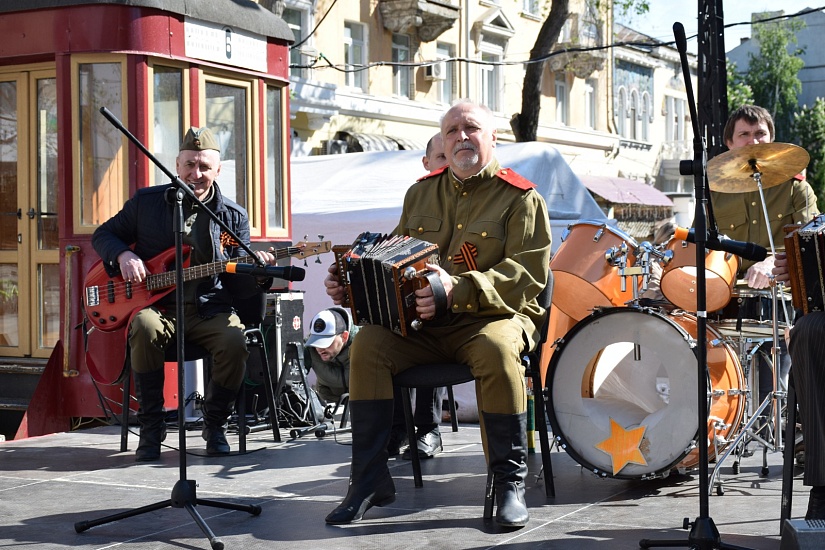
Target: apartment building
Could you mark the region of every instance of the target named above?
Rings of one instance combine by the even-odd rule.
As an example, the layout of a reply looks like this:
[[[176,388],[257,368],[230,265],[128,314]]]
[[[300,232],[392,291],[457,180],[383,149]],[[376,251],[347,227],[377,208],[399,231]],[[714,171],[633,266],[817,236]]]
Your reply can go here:
[[[516,141],[510,126],[511,117],[520,110],[526,60],[552,4],[547,0],[284,0],[283,16],[297,37],[290,53],[292,156],[298,156],[374,150],[422,148],[438,128],[440,116],[455,98],[467,97],[488,105],[496,115],[499,141]],[[541,109],[537,140],[556,146],[577,174],[597,178],[619,178],[620,185],[640,184],[679,194],[689,193],[691,188],[678,173],[678,160],[690,157],[692,135],[679,57],[674,48],[614,22],[609,3],[586,0],[570,0],[570,13],[552,55],[545,64],[540,101]],[[627,41],[635,45],[610,47]]]

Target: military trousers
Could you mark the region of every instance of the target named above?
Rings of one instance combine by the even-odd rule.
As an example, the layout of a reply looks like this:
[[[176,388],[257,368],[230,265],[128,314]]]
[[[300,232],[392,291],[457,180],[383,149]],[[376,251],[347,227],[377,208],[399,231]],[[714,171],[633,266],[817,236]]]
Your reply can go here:
[[[410,331],[405,338],[381,326],[365,325],[353,341],[350,359],[350,400],[384,400],[393,398],[392,376],[416,365],[455,362],[468,364],[475,378],[479,411],[500,414],[518,414],[526,411],[526,389],[521,355],[526,343],[522,328],[511,319],[478,319],[449,326],[426,326],[419,331]]]
[[[212,358],[211,379],[221,387],[235,391],[239,390],[244,378],[246,361],[249,354],[246,347],[246,340],[243,333],[244,327],[235,313],[220,313],[207,319],[200,317],[197,313],[197,305],[185,304],[184,330],[186,342],[199,345],[208,351]],[[165,350],[170,346],[176,346],[176,326],[174,313],[162,311],[154,306],[141,310],[132,321],[129,331],[129,340],[132,368],[135,372],[144,373],[162,369],[165,358]]]

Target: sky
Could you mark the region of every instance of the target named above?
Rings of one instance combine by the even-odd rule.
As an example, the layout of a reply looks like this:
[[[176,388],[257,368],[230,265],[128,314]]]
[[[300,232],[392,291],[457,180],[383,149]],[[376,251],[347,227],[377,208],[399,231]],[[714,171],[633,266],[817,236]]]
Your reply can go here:
[[[649,0],[650,10],[646,15],[623,19],[623,23],[640,32],[666,42],[672,41],[674,37],[672,28],[675,21],[681,22],[685,29],[685,33],[688,38],[688,50],[696,53],[696,40],[690,38],[697,33],[698,0]],[[726,26],[733,23],[750,22],[752,12],[783,10],[787,14],[795,13],[803,9],[825,7],[825,0],[723,0],[723,21]],[[725,47],[726,51],[738,46],[741,38],[750,36],[751,29],[749,25],[739,25],[725,29]]]

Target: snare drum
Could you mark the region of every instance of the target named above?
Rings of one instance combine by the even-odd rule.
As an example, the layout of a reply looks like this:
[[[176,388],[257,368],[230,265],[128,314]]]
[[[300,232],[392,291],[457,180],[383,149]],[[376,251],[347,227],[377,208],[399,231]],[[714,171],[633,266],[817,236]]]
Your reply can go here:
[[[632,266],[636,260],[633,251],[638,245],[633,238],[617,228],[611,227],[602,222],[590,220],[570,225],[562,237],[562,243],[551,260],[550,267],[553,273],[555,289],[551,303],[577,322],[587,316],[594,307],[621,306],[633,299],[632,278],[628,278],[625,291],[621,291],[621,278],[618,273],[619,268],[611,264],[605,257],[606,252],[613,247],[627,246],[627,267]]]
[[[672,468],[692,468],[698,463],[698,444],[708,444],[710,458],[715,457],[717,447],[721,450],[741,423],[745,404],[744,378],[735,352],[711,329],[706,330],[707,359],[710,375],[708,387],[710,397],[708,425],[699,434],[697,405],[698,393],[697,361],[693,351],[697,330],[696,317],[681,312],[668,316],[649,309],[611,308],[596,313],[575,325],[559,343],[550,363],[547,382],[551,395],[546,408],[554,433],[568,453],[583,466],[599,475],[625,479],[645,479],[668,476]],[[712,444],[714,435],[719,445]]]
[[[734,287],[731,301],[723,308],[709,315],[709,320],[720,333],[727,336],[758,338],[773,338],[773,306],[772,291],[768,289],[753,289],[745,287]],[[779,335],[782,336],[787,322],[785,308],[791,317],[794,311],[790,295],[777,295],[778,304],[777,318]]]
[[[686,311],[697,312],[696,287],[697,283],[696,252],[696,245],[683,240],[672,238],[665,247],[673,252],[673,258],[664,268],[660,286],[663,294],[671,303]],[[730,300],[740,262],[737,256],[722,251],[706,250],[705,263],[706,287],[706,311],[714,311],[725,307]]]

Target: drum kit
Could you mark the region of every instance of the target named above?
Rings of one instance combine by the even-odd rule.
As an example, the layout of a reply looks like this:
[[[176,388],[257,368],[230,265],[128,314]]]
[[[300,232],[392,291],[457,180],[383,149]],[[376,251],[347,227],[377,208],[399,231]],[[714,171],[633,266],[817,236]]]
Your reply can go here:
[[[731,452],[738,453],[733,471],[738,474],[738,462],[750,440],[774,451],[781,450],[781,410],[784,398],[778,368],[773,369],[774,390],[760,405],[756,357],[761,354],[771,368],[778,363],[780,335],[791,317],[781,283],[766,290],[755,290],[735,284],[741,259],[725,251],[707,250],[705,262],[707,320],[705,342],[707,363],[708,423],[698,427],[697,332],[697,284],[696,245],[674,237],[664,244],[639,243],[628,234],[601,221],[585,220],[569,225],[550,264],[556,282],[552,306],[576,323],[555,341],[546,379],[549,395],[547,411],[557,443],[583,467],[599,476],[626,479],[654,479],[693,469],[699,464],[699,445],[707,445],[709,462],[717,462],[710,484],[723,494],[719,467]],[[760,190],[766,222],[768,217],[761,189],[785,183],[807,165],[808,153],[790,144],[754,144],[719,155],[708,162],[709,189],[727,194]],[[662,299],[650,299],[647,292],[659,273]],[[772,418],[756,427],[760,414],[772,407]]]

